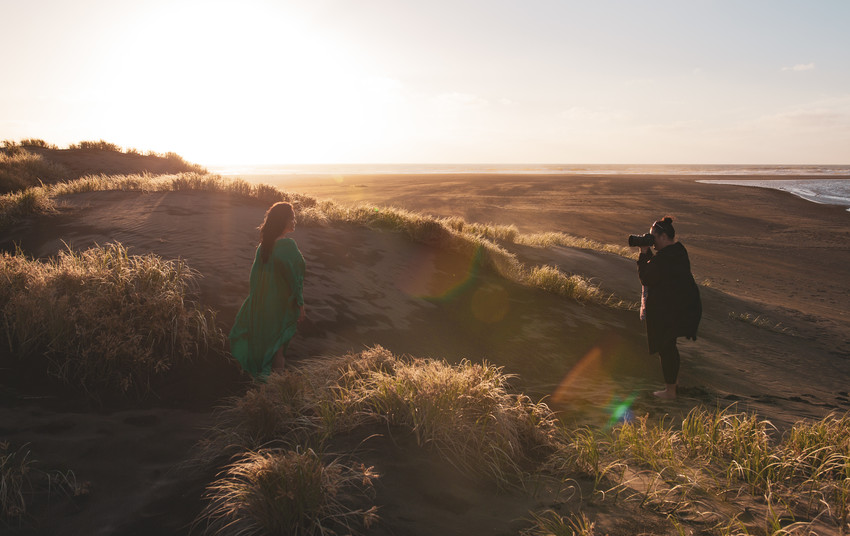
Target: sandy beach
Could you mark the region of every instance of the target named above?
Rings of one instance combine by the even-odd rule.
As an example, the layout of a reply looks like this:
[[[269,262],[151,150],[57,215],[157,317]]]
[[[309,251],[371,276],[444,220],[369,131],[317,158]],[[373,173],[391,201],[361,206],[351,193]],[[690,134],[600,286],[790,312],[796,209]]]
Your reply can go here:
[[[3,58],[0,106],[0,536],[850,536],[850,30],[850,1],[808,2],[354,1],[134,2],[4,2],[0,17]],[[627,244],[653,230],[653,260]]]
[[[797,420],[850,411],[850,213],[838,206],[818,205],[778,191],[696,183],[693,177],[464,175],[359,176],[294,177],[276,185],[286,190],[345,203],[399,207],[436,216],[459,216],[471,222],[514,225],[523,233],[558,231],[607,243],[624,244],[628,234],[646,232],[655,219],[672,214],[679,238],[688,249],[705,308],[697,342],[682,342],[681,397],[667,404],[649,396],[662,383],[657,357],[647,355],[644,330],[636,311],[579,303],[512,283],[492,274],[475,272],[469,257],[411,241],[401,234],[351,225],[300,225],[293,234],[308,264],[304,293],[309,315],[290,347],[290,366],[379,344],[397,354],[492,363],[515,375],[514,386],[537,400],[543,399],[568,422],[603,425],[612,403],[630,399],[633,414],[679,418],[696,405],[724,407],[732,403],[772,421],[781,431]],[[50,509],[45,534],[184,534],[199,509],[203,482],[190,480],[180,469],[223,397],[243,392],[247,383],[232,363],[218,363],[202,370],[179,371],[168,380],[161,396],[134,407],[102,408],[81,400],[66,404],[53,387],[2,377],[1,432],[5,439],[29,445],[47,465],[73,467],[78,477],[90,482],[91,492],[81,504]],[[77,249],[118,240],[134,254],[155,253],[165,258],[181,258],[201,273],[200,300],[218,312],[217,322],[226,332],[248,290],[248,276],[264,207],[220,194],[196,192],[143,193],[110,191],[67,195],[58,214],[31,217],[0,237],[0,247],[8,251],[18,244],[28,255],[47,258],[67,246]],[[517,534],[524,514],[536,505],[497,495],[494,490],[441,473],[434,459],[405,463],[383,443],[366,456],[379,472],[390,474],[376,493],[383,512],[378,534]],[[541,248],[502,244],[528,266],[548,264],[590,278],[606,291],[631,302],[640,299],[634,261],[609,253],[561,247]],[[735,313],[768,319],[767,327],[734,319]],[[635,526],[610,526],[610,534],[634,534]],[[466,283],[472,290],[451,292]],[[393,492],[392,481],[406,491]]]

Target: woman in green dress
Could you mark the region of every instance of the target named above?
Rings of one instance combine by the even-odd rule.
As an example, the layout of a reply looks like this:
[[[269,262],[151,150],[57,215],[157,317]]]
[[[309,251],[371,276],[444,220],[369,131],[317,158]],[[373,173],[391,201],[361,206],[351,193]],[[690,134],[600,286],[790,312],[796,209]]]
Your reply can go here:
[[[257,378],[264,379],[273,371],[279,372],[283,370],[286,350],[289,342],[295,334],[298,321],[304,317],[303,283],[305,270],[304,260],[294,240],[285,236],[294,230],[296,221],[292,204],[278,201],[269,209],[260,228],[261,242],[257,249],[250,276],[250,292],[239,311],[229,336],[232,355],[236,358],[245,370]]]

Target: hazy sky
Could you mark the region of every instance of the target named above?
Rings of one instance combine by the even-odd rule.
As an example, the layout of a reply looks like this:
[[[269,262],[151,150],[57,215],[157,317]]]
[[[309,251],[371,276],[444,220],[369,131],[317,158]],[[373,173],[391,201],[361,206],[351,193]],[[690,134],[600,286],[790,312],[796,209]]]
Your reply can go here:
[[[850,164],[850,0],[705,0],[478,0],[239,0],[234,2],[162,0],[0,0],[0,139],[40,138],[59,145],[99,139],[142,150],[174,151],[198,163],[655,163]]]

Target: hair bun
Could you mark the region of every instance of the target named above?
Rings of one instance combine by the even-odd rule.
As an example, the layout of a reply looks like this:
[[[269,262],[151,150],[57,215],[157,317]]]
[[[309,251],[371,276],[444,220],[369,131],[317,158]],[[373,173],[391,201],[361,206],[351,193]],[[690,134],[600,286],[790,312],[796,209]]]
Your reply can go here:
[[[673,223],[673,219],[672,216],[665,216],[662,221],[666,224],[671,224]]]

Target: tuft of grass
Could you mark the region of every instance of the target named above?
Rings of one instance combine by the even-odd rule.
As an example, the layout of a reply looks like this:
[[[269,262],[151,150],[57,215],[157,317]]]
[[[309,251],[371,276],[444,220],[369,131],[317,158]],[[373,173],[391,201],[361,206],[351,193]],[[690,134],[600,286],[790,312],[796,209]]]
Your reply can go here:
[[[6,522],[20,518],[26,514],[27,508],[26,496],[29,492],[30,482],[30,474],[32,470],[32,462],[30,458],[30,451],[23,448],[12,450],[8,442],[0,442],[0,521]]]
[[[466,221],[458,217],[449,217],[438,220],[446,227],[459,233],[478,236],[492,241],[547,248],[555,246],[559,246],[607,252],[635,260],[638,254],[631,248],[603,243],[590,239],[559,232],[551,232],[524,234],[514,225],[485,224]]]
[[[217,423],[214,429],[215,440],[208,440],[202,448],[204,453],[201,457],[212,460],[236,455],[246,450],[257,450],[274,446],[292,448],[305,445],[320,447],[322,443],[314,438],[324,438],[314,413],[313,400],[309,385],[304,376],[290,371],[279,374],[271,374],[264,383],[259,383],[241,397],[229,398],[217,413]]]
[[[41,187],[35,187],[21,191],[0,196],[0,231],[6,230],[22,219],[33,214],[44,214],[56,212],[56,205],[46,189]]]
[[[509,483],[521,475],[524,462],[547,455],[557,431],[552,413],[545,404],[536,404],[523,395],[511,394],[506,389],[507,377],[500,368],[487,364],[475,364],[465,361],[453,366],[441,361],[415,359],[398,363],[391,372],[374,372],[353,383],[344,398],[356,400],[355,409],[368,420],[377,419],[390,425],[411,430],[420,444],[434,447],[442,453],[449,462],[470,473],[490,476],[499,484]]]
[[[779,333],[793,335],[796,333],[790,328],[782,325],[782,323],[777,323],[762,315],[754,315],[750,313],[742,313],[730,312],[729,317],[734,320],[750,324],[759,328],[765,329]]]
[[[623,422],[615,431],[614,436],[610,449],[619,458],[627,459],[641,467],[647,467],[658,472],[675,461],[677,457],[678,434],[665,425],[649,425],[647,415],[631,421]]]
[[[509,378],[499,367],[465,361],[455,366],[440,361],[399,357],[380,347],[373,347],[357,354],[313,360],[295,372],[271,376],[265,385],[257,386],[240,399],[233,399],[221,411],[205,452],[213,458],[218,451],[230,453],[273,445],[322,447],[331,437],[371,429],[376,424],[384,424],[395,430],[413,433],[421,446],[438,450],[448,461],[467,473],[488,476],[501,486],[521,482],[525,466],[541,463],[563,437],[554,415],[545,404],[533,402],[525,396],[508,392],[506,384]]]
[[[45,496],[49,498],[53,495],[62,494],[72,497],[77,497],[88,493],[88,482],[78,482],[72,471],[45,471],[39,468],[27,444],[15,449],[7,441],[0,441],[0,527],[16,525],[20,528],[35,515],[31,510],[34,499],[38,496]]]
[[[614,297],[608,298],[600,288],[581,276],[574,274],[565,274],[556,268],[548,266],[535,266],[524,274],[524,279],[527,285],[581,302],[607,303],[609,299],[616,301]]]
[[[377,507],[358,508],[357,504],[372,487],[372,480],[378,476],[371,469],[359,464],[348,465],[338,460],[325,463],[312,449],[303,451],[293,450],[286,451],[268,450],[247,453],[225,470],[222,477],[207,488],[209,503],[196,523],[205,522],[205,533],[219,535],[283,534],[291,535],[336,534],[341,529],[346,534],[356,533],[362,527],[367,527],[377,519]]]
[[[188,162],[183,157],[176,153],[172,152],[167,152],[160,157],[178,165],[183,172],[189,172],[202,174],[206,174],[207,172],[206,168],[198,164]],[[128,149],[127,153],[131,154]]]
[[[467,222],[463,219],[459,217],[447,217],[440,220],[443,225],[452,230],[458,233],[479,236],[488,240],[515,243],[520,235],[519,231],[515,225],[507,225],[485,224],[471,222]]]
[[[588,517],[583,513],[573,514],[569,517],[564,517],[553,510],[549,509],[539,513],[532,513],[532,519],[533,523],[532,527],[521,532],[522,536],[594,536],[595,523],[590,521]]]
[[[77,149],[88,150],[97,150],[117,152],[122,152],[121,147],[116,144],[108,142],[102,139],[97,141],[82,141],[77,144],[70,144],[68,148],[73,150]]]
[[[45,140],[41,139],[22,139],[20,142],[20,146],[25,147],[35,147],[53,149],[58,149],[58,146],[54,144],[48,144]]]
[[[545,247],[560,246],[606,252],[621,256],[627,258],[636,260],[638,255],[633,249],[629,247],[603,243],[583,237],[579,237],[561,232],[548,232],[544,233],[536,233],[524,235],[517,235],[513,241],[519,244],[537,247]]]
[[[0,339],[19,365],[45,361],[47,373],[67,383],[77,385],[90,392],[102,389],[125,393],[131,390],[146,391],[152,378],[205,351],[222,347],[224,335],[215,327],[213,311],[201,309],[191,298],[196,291],[197,274],[181,260],[163,260],[155,255],[131,256],[121,244],[108,244],[81,252],[63,251],[57,257],[43,261],[27,259],[20,251],[15,255],[4,253],[0,258],[0,315],[1,322]]]
[[[15,148],[0,151],[0,193],[20,191],[42,182],[55,182],[67,176],[68,170],[62,166],[46,160],[40,155],[32,153],[18,146],[11,146]]]

